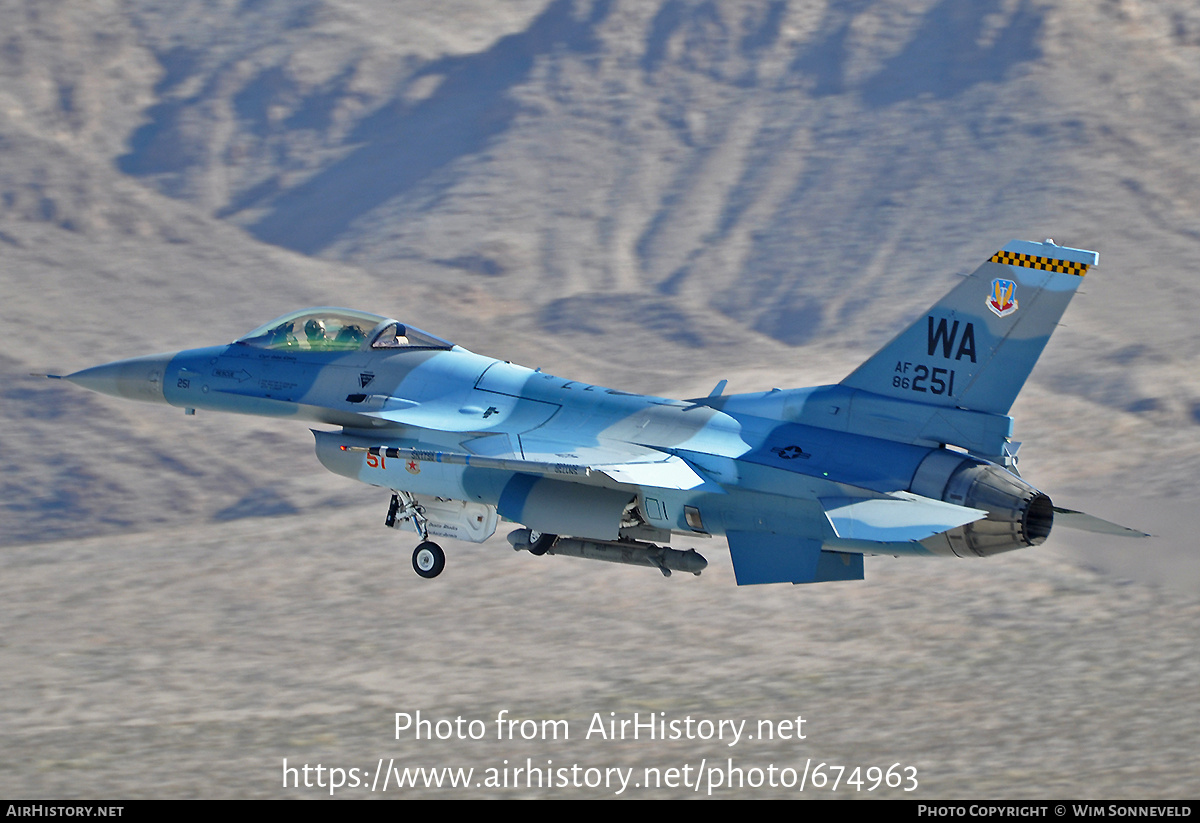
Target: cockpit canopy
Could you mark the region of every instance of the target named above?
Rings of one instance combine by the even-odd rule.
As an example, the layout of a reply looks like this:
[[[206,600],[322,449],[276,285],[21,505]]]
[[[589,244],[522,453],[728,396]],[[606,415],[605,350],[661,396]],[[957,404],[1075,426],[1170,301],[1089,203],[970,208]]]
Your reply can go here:
[[[451,349],[453,344],[416,328],[382,316],[354,310],[330,307],[321,307],[301,310],[275,319],[238,339],[235,343],[272,350],[326,352],[331,351],[351,351],[369,349]]]

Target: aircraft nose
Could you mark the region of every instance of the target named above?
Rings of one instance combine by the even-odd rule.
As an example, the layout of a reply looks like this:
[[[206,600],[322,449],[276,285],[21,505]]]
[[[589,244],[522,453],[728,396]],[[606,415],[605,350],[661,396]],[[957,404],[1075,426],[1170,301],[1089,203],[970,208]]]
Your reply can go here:
[[[169,353],[126,359],[86,369],[67,375],[64,379],[92,391],[129,399],[162,403],[166,402],[163,391],[163,377],[174,353]]]

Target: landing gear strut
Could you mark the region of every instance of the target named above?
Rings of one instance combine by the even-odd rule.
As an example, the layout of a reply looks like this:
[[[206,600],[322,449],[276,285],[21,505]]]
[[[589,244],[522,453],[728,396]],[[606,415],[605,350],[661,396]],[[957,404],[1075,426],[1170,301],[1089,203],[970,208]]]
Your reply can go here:
[[[398,521],[411,520],[422,541],[413,552],[412,563],[415,572],[423,578],[430,579],[436,577],[444,570],[446,561],[444,550],[437,544],[428,539],[427,519],[423,509],[411,493],[402,491],[393,493],[386,518],[384,523],[390,528],[395,528]]]

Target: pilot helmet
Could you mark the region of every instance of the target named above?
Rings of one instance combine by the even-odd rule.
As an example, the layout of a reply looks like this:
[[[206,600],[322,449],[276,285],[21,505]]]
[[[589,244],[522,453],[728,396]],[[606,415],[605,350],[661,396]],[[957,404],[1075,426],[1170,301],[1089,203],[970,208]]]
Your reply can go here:
[[[305,333],[309,340],[311,341],[325,338],[326,331],[324,323],[320,320],[316,318],[311,318],[305,324]]]

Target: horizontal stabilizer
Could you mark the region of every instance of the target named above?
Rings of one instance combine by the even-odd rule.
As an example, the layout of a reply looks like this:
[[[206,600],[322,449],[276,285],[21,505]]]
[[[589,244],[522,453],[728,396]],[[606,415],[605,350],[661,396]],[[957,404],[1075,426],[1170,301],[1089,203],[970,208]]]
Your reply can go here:
[[[821,498],[820,502],[830,523],[838,537],[845,539],[864,540],[879,542],[900,542],[917,541],[986,517],[986,512],[978,509],[959,506],[914,495],[899,493],[894,497],[868,499],[839,497]]]
[[[893,543],[921,540],[987,516],[988,512],[909,494],[901,493],[902,497],[864,499],[843,497],[821,498],[821,505],[836,534],[846,540],[868,540]]]
[[[1119,525],[1085,513],[1058,507],[1054,507],[1054,525],[1089,532],[1126,537],[1138,538],[1151,537],[1146,533]]]

